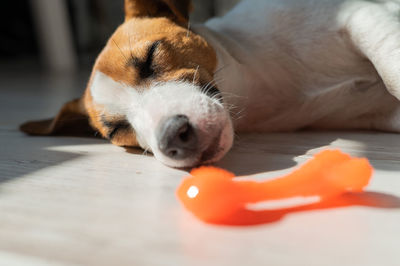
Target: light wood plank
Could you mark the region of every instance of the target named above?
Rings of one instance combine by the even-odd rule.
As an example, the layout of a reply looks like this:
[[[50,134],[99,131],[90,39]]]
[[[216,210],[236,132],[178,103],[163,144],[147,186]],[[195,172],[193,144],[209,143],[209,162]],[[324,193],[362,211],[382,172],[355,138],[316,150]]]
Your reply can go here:
[[[218,165],[240,174],[252,174],[261,179],[278,175],[306,160],[318,151],[327,147],[338,148],[357,156],[368,156],[377,171],[362,204],[349,207],[291,213],[275,221],[263,225],[243,228],[210,226],[200,222],[183,210],[175,198],[174,191],[186,172],[163,166],[151,156],[144,156],[140,150],[135,155],[99,139],[55,137],[28,137],[16,130],[16,125],[26,119],[48,115],[57,110],[59,104],[75,94],[74,90],[64,91],[67,86],[61,81],[41,82],[33,79],[27,83],[9,79],[10,89],[0,91],[0,265],[363,265],[399,265],[398,248],[400,244],[400,135],[371,132],[303,132],[292,134],[244,135],[238,139],[234,148]],[[31,83],[39,89],[34,93],[29,93],[28,87]],[[4,78],[0,86],[5,89]],[[367,206],[371,202],[378,206]]]

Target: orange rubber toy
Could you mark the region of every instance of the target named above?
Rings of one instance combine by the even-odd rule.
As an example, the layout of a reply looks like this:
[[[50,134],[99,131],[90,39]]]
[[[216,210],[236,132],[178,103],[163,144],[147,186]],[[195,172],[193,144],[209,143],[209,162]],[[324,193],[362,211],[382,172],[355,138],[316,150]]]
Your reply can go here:
[[[348,155],[337,150],[327,150],[320,153],[293,172],[283,177],[261,182],[244,180],[232,180],[235,176],[230,172],[214,167],[203,167],[193,170],[190,177],[184,179],[176,192],[179,199],[186,209],[205,222],[214,223],[222,223],[228,217],[241,209],[246,208],[247,204],[298,197],[318,196],[320,201],[340,195],[346,192],[361,192],[369,184],[373,169],[366,158],[353,158]]]

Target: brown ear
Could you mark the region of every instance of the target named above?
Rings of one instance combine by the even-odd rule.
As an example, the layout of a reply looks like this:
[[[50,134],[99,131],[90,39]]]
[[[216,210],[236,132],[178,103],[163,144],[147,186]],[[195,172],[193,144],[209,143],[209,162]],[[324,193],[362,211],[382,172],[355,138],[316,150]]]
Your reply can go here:
[[[180,24],[184,25],[188,25],[189,15],[192,9],[192,5],[191,0],[125,0],[125,8],[126,20],[135,17],[167,17],[171,18]]]
[[[36,121],[27,122],[20,126],[20,130],[28,134],[33,135],[53,135],[76,136],[94,136],[95,132],[89,124],[87,112],[85,110],[83,103],[81,99],[77,99],[66,103],[61,109],[55,118],[46,120]]]

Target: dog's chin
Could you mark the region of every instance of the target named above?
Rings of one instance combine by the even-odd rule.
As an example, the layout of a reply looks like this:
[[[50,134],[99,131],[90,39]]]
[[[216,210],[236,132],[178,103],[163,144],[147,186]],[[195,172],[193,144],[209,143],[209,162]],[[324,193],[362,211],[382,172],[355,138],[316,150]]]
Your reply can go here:
[[[215,163],[222,159],[232,147],[234,137],[232,125],[230,120],[219,133],[214,137],[213,137],[211,142],[204,148],[199,150],[199,151],[195,156],[181,160],[174,160],[167,157],[157,152],[154,153],[155,157],[162,163],[170,167],[177,168],[192,168],[204,165]]]
[[[234,134],[231,121],[229,119],[223,128],[218,135],[207,149],[203,152],[201,157],[200,164],[211,164],[216,162],[222,159],[232,147],[234,138]]]

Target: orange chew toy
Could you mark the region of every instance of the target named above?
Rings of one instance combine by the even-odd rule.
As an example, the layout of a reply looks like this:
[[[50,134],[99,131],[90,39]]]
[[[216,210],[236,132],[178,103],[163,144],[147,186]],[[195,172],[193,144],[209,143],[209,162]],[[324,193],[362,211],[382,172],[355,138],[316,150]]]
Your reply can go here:
[[[311,196],[318,196],[322,200],[340,195],[346,192],[361,192],[369,184],[373,169],[366,158],[353,158],[348,155],[337,150],[327,150],[320,153],[293,172],[283,177],[261,182],[233,180],[234,174],[224,170],[213,167],[203,167],[193,170],[190,177],[185,178],[177,190],[177,196],[186,209],[205,222],[220,223],[234,213],[246,207],[247,204],[273,200],[283,199],[300,196],[306,197]]]

